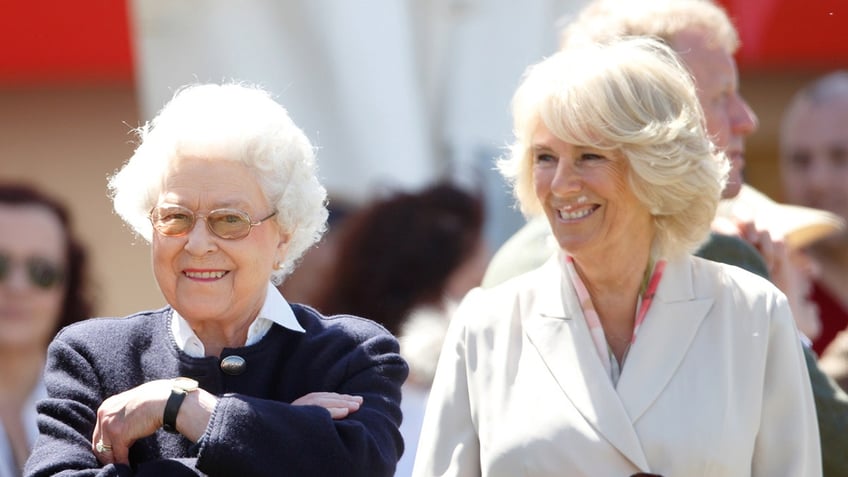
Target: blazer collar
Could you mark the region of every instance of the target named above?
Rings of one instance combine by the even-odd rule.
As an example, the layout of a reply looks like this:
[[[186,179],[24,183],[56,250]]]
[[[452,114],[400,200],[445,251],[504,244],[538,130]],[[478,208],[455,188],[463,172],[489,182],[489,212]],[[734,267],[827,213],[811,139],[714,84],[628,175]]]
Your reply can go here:
[[[668,262],[652,306],[629,353],[616,389],[606,374],[594,346],[573,286],[562,268],[560,256],[555,256],[538,269],[535,283],[546,284],[528,289],[524,292],[533,296],[524,312],[525,332],[566,396],[592,426],[635,465],[644,471],[648,471],[648,464],[634,426],[667,385],[686,353],[702,320],[713,303],[712,299],[698,299],[695,294],[691,261],[687,258]]]

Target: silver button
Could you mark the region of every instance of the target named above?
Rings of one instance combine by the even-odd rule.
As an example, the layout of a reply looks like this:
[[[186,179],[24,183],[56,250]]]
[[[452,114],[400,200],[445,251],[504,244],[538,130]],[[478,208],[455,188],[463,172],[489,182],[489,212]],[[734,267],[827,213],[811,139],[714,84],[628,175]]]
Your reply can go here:
[[[232,375],[240,375],[245,371],[246,367],[246,363],[245,359],[239,356],[233,355],[224,358],[221,362],[220,366],[222,371],[227,374]]]

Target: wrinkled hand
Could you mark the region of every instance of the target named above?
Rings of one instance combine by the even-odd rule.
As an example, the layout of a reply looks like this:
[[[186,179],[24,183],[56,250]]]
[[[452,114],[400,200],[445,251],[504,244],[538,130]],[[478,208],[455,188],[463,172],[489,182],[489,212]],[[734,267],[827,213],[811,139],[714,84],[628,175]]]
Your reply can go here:
[[[92,448],[99,461],[103,464],[116,463],[128,464],[129,449],[136,440],[152,434],[161,427],[164,407],[172,386],[171,380],[156,380],[141,385],[106,399],[97,410],[97,419],[92,437]],[[111,446],[111,450],[99,452],[97,448],[100,442],[107,446]]]
[[[355,396],[330,392],[313,392],[299,398],[292,402],[293,405],[311,405],[323,407],[329,411],[333,419],[342,419],[346,417],[351,413],[357,411],[360,407],[363,401],[362,396]]]

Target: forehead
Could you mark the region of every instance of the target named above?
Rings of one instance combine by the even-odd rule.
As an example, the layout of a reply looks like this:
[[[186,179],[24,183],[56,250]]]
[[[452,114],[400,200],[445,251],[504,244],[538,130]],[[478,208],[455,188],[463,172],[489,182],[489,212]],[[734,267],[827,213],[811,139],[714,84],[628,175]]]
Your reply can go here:
[[[39,205],[14,205],[0,204],[0,251],[21,256],[32,255],[38,255],[50,258],[58,258],[64,254],[64,247],[65,235],[59,219],[48,209]]]
[[[794,143],[811,143],[824,146],[828,143],[837,143],[848,144],[848,97],[844,97],[835,101],[819,102],[815,103],[808,101],[804,101],[797,104],[788,115],[782,135],[782,141],[790,146]]]
[[[219,159],[210,157],[182,156],[174,160],[165,175],[159,201],[177,202],[190,208],[201,208],[233,206],[256,208],[264,207],[268,203],[258,181],[250,169],[239,161]]]
[[[690,71],[699,90],[707,90],[724,87],[728,85],[735,85],[738,75],[735,61],[731,53],[727,51],[718,43],[710,40],[708,35],[697,30],[678,32],[674,37],[672,45]]]

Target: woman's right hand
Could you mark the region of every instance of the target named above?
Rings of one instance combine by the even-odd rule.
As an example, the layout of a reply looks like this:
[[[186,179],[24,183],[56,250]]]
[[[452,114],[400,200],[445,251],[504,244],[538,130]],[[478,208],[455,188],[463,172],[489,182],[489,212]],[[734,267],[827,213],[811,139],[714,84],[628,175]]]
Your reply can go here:
[[[93,450],[99,461],[104,464],[113,463],[128,463],[129,449],[136,440],[152,434],[162,425],[162,413],[171,389],[171,380],[156,380],[141,385],[110,397],[103,401],[97,411],[97,419],[92,437]]]
[[[104,464],[113,463],[129,464],[129,449],[136,440],[152,434],[162,427],[165,406],[173,386],[173,379],[163,379],[148,382],[110,397],[103,401],[97,411],[97,420],[92,437],[92,447],[99,461]],[[217,403],[218,398],[199,387],[196,391],[187,394],[180,407],[177,416],[177,428],[180,433],[193,442],[197,442],[207,426],[212,413]],[[98,444],[103,444],[106,448],[99,448]]]
[[[329,392],[313,392],[299,398],[292,402],[293,405],[311,405],[323,407],[329,411],[333,419],[342,419],[346,417],[351,413],[357,411],[360,407],[363,401],[363,397]]]

